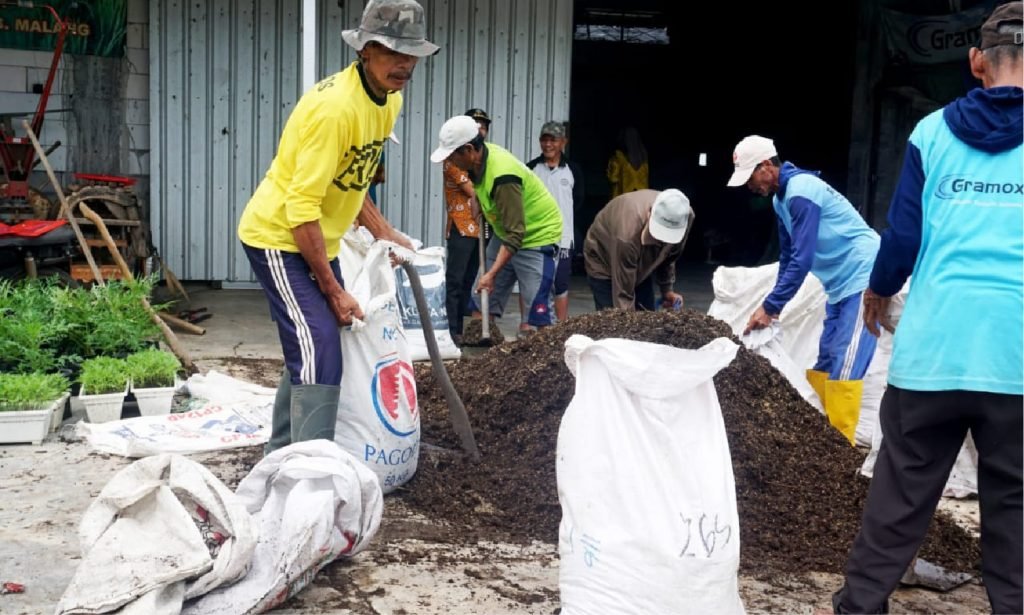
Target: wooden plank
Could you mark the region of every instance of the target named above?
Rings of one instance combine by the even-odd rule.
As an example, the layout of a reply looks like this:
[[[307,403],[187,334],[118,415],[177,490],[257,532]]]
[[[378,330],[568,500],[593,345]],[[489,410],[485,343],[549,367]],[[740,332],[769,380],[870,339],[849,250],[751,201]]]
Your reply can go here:
[[[106,247],[107,243],[103,239],[87,238],[86,240],[87,244],[91,247]],[[120,248],[126,248],[128,244],[127,240],[119,239],[114,239],[114,244]]]
[[[141,225],[141,222],[137,220],[104,219],[103,219],[102,220],[105,226],[137,227]],[[75,221],[81,224],[96,225],[93,221],[87,218],[75,218]]]

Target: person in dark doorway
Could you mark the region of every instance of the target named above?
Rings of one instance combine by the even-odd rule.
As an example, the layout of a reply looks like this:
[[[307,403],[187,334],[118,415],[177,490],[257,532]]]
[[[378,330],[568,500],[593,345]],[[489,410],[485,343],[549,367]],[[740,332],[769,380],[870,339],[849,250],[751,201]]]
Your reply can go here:
[[[366,195],[382,146],[393,128],[403,102],[399,92],[409,82],[419,58],[435,54],[439,47],[426,40],[423,8],[413,0],[369,0],[357,29],[343,31],[343,39],[357,51],[358,61],[319,82],[301,97],[284,127],[277,153],[266,175],[244,209],[237,232],[254,271],[269,300],[271,313],[277,324],[286,366],[275,400],[268,453],[295,442],[324,438],[333,441],[343,367],[338,328],[364,316],[359,303],[345,290],[337,258],[341,238],[358,217],[377,237],[409,243],[376,212]]]
[[[542,126],[539,140],[541,155],[527,162],[527,166],[541,179],[558,204],[562,215],[563,225],[554,284],[554,302],[556,318],[561,322],[568,318],[569,296],[569,286],[572,270],[572,258],[574,247],[574,212],[584,203],[584,184],[583,175],[578,165],[571,161],[564,151],[567,142],[564,123],[549,121]]]
[[[904,311],[895,329],[894,348],[879,416],[883,437],[865,504],[862,525],[849,553],[844,586],[832,596],[835,613],[885,613],[889,598],[921,544],[966,434],[970,432],[977,447],[983,581],[994,613],[1024,613],[1022,554],[1022,510],[1024,431],[1024,221],[1024,74],[1022,2],[1016,1],[997,7],[981,27],[979,47],[968,50],[970,70],[982,85],[918,122],[906,147],[903,166],[864,300],[864,325],[877,336],[880,325],[892,331],[888,316],[889,299],[911,280]]]
[[[727,184],[733,187],[746,185],[751,191],[762,196],[772,195],[777,221],[780,250],[778,277],[773,289],[749,319],[744,333],[770,326],[801,287],[808,273],[813,273],[821,282],[827,295],[826,314],[816,363],[807,374],[808,380],[820,397],[830,422],[853,444],[863,389],[863,379],[875,351],[876,339],[861,324],[861,300],[879,244],[879,238],[845,197],[818,177],[818,173],[801,169],[788,162],[781,164],[773,140],[754,135],[745,138],[736,146],[733,157],[735,169]]]
[[[615,150],[609,160],[607,167],[607,175],[611,188],[610,197],[614,198],[622,194],[649,188],[649,175],[648,156],[638,131],[632,125],[622,129],[619,135]]]
[[[674,291],[675,265],[683,251],[694,217],[688,198],[676,188],[659,191],[647,189],[627,193],[614,198],[599,212],[587,233],[583,249],[586,272],[593,295],[596,309],[631,309],[655,310],[654,284],[658,286],[662,296],[661,307],[666,308],[681,308],[683,297]]]
[[[446,307],[450,331],[453,341],[461,346],[464,320],[470,309],[473,284],[479,270],[479,235],[481,231],[478,221],[476,195],[472,182],[466,172],[448,159],[443,164],[444,190],[446,209],[446,232],[447,250],[446,273]]]
[[[539,179],[519,160],[501,146],[485,142],[472,118],[463,115],[451,118],[440,128],[438,148],[430,155],[433,162],[448,160],[467,172],[473,182],[482,213],[493,227],[496,239],[488,245],[486,269],[481,275],[477,286],[490,292],[489,302],[490,314],[500,317],[514,285],[518,281],[521,294],[529,300],[528,323],[535,328],[551,325],[551,297],[557,249],[562,235],[562,219],[558,205]]]

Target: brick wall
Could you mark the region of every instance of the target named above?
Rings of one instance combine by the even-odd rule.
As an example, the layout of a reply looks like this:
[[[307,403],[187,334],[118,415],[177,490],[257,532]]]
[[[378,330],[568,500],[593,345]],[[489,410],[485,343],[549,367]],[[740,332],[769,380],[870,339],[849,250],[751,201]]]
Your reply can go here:
[[[128,74],[125,91],[125,117],[127,141],[122,148],[122,171],[133,176],[145,176],[143,183],[148,183],[150,153],[149,68],[149,0],[128,0],[128,22],[126,46],[126,57],[128,64]]]
[[[116,148],[121,174],[139,177],[141,193],[148,193],[149,157],[149,66],[148,0],[127,0],[127,27],[124,80],[122,87],[124,100],[121,139],[99,146]],[[44,85],[52,57],[51,51],[29,51],[0,48],[0,113],[24,113],[24,119],[31,119],[41,96],[33,91],[33,87]],[[63,145],[49,156],[60,181],[66,185],[72,180],[71,172],[90,169],[70,169],[76,156],[68,155],[75,144],[76,128],[68,94],[73,89],[74,79],[70,78],[74,61],[66,54],[60,62],[48,102],[40,140],[45,148],[59,139]],[[31,183],[47,193],[51,192],[48,181],[40,166]],[[17,133],[22,134],[21,117],[11,120]],[[70,110],[61,114],[60,109]]]
[[[31,119],[40,99],[40,95],[33,93],[33,86],[37,83],[41,87],[45,82],[52,58],[52,52],[9,49],[1,49],[0,54],[0,114],[24,113],[23,117],[9,118],[17,134],[23,134],[21,123],[22,119]],[[44,148],[59,139],[64,145],[68,144],[67,125],[71,115],[55,112],[66,107],[63,91],[64,64],[63,60],[57,72],[47,105],[48,112],[45,117],[42,130],[39,136]],[[66,147],[62,146],[50,156],[51,163],[57,171],[65,171]]]

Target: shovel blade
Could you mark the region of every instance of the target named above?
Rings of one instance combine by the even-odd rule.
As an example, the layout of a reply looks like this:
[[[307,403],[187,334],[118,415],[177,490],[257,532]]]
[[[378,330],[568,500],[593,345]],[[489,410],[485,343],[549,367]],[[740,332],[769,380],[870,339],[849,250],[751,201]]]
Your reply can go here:
[[[901,584],[920,586],[945,592],[949,591],[963,584],[972,579],[973,575],[966,573],[953,572],[920,558],[916,558],[901,579]]]

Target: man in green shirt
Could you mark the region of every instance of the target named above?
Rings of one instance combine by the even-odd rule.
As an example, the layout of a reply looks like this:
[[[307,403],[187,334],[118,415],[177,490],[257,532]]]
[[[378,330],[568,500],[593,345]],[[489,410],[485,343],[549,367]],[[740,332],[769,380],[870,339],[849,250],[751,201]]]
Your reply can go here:
[[[435,164],[447,160],[466,171],[472,180],[484,217],[493,228],[497,241],[491,241],[487,248],[486,268],[478,282],[478,289],[490,291],[489,308],[492,315],[500,317],[513,287],[518,280],[521,295],[530,308],[526,322],[533,327],[552,325],[552,291],[558,246],[562,233],[562,217],[557,203],[539,178],[521,161],[502,147],[485,142],[473,118],[461,115],[449,119],[440,130],[438,147],[430,157]]]

